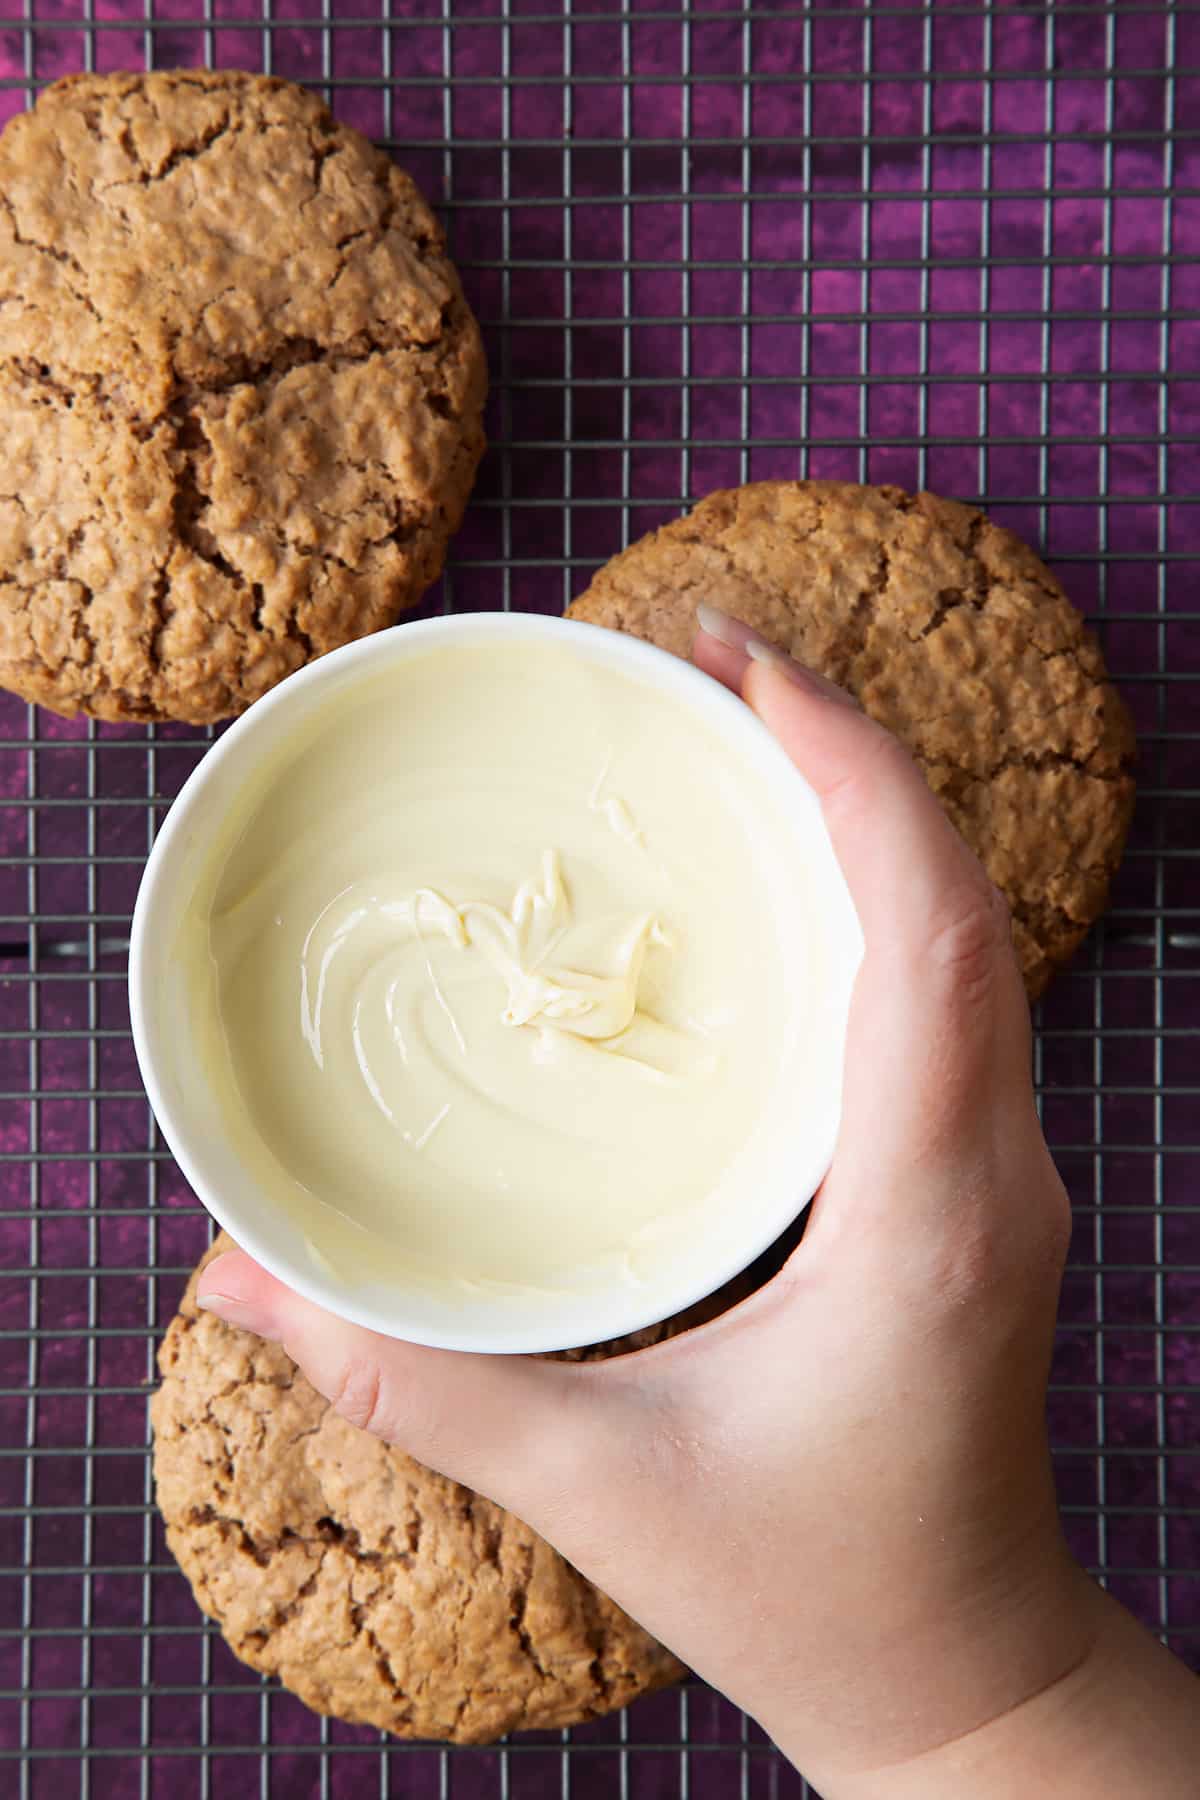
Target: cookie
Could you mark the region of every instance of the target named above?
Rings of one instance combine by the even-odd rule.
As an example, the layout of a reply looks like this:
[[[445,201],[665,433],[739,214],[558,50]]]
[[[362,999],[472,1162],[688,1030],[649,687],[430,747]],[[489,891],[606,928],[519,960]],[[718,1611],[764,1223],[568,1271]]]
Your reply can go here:
[[[831,482],[765,482],[711,494],[687,516],[644,538],[608,563],[568,611],[574,618],[627,631],[684,657],[691,653],[696,603],[706,601],[737,617],[855,695],[865,710],[905,741],[946,811],[1010,903],[1016,947],[1030,997],[1038,996],[1102,910],[1122,850],[1133,805],[1133,731],[1127,711],[1107,675],[1099,648],[1054,577],[1026,545],[973,508],[927,494]]]
[[[202,724],[236,713],[308,659],[396,621],[439,574],[484,445],[480,416],[487,382],[480,337],[432,215],[409,177],[301,87],[256,75],[186,72],[72,77],[51,87],[0,135],[0,685],[62,713],[135,721],[172,718]]]
[[[196,1272],[159,1351],[162,1385],[151,1401],[156,1488],[170,1544],[203,1610],[216,1619],[236,1655],[257,1669],[276,1676],[314,1710],[409,1737],[484,1743],[512,1730],[562,1727],[599,1716],[682,1676],[680,1664],[525,1525],[494,1504],[426,1468],[334,1415],[281,1348],[228,1326],[195,1306]],[[222,1235],[201,1264],[233,1245]]]

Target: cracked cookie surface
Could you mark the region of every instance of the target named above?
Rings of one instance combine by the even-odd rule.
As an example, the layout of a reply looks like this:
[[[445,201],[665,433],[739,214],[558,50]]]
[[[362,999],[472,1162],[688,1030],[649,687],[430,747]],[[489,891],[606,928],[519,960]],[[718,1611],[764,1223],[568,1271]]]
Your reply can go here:
[[[394,622],[440,573],[448,539],[459,523],[484,443],[480,417],[487,383],[480,337],[433,216],[408,176],[301,87],[261,76],[190,72],[72,77],[50,88],[0,135],[0,685],[58,711],[121,720],[213,721],[237,712],[310,658]]]
[[[1126,708],[1108,678],[1098,646],[1056,580],[1027,546],[975,509],[925,493],[831,482],[764,482],[711,494],[689,515],[646,537],[608,563],[568,611],[572,617],[631,632],[683,657],[690,653],[696,604],[707,600],[852,692],[867,711],[906,742],[948,814],[1010,902],[1016,946],[1029,993],[1036,998],[1103,909],[1128,828],[1133,798],[1133,731]]]
[[[151,1401],[156,1489],[170,1545],[203,1610],[217,1620],[234,1653],[257,1669],[276,1676],[314,1710],[411,1737],[485,1743],[511,1730],[561,1727],[599,1716],[681,1676],[679,1663],[520,1521],[480,1496],[432,1472],[333,1414],[281,1348],[235,1329],[195,1307],[196,1274],[158,1352],[163,1383]],[[233,1245],[223,1234],[200,1265]]]

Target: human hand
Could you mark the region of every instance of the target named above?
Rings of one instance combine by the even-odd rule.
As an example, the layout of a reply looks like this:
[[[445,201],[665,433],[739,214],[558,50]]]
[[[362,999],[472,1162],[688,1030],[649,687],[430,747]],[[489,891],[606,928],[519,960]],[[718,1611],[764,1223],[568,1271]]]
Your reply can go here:
[[[770,1285],[710,1325],[622,1360],[580,1364],[438,1352],[362,1332],[295,1296],[238,1252],[207,1267],[199,1300],[233,1323],[279,1341],[342,1414],[517,1512],[700,1673],[752,1713],[830,1797],[885,1794],[917,1768],[924,1786],[894,1790],[934,1795],[939,1756],[1072,1680],[1089,1662],[1100,1633],[1092,1588],[1068,1556],[1058,1528],[1043,1416],[1057,1290],[1069,1231],[1069,1209],[1037,1123],[1030,1076],[1028,1017],[1003,905],[900,746],[837,693],[782,658],[770,663],[734,622],[710,615],[695,660],[745,697],[816,789],[863,925],[867,951],[852,1003],[841,1138],[800,1247]]]

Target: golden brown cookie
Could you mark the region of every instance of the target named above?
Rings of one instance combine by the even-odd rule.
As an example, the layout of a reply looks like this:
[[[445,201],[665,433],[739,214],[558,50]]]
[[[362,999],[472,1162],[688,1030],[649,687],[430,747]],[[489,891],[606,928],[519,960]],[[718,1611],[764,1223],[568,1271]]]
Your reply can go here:
[[[438,575],[481,455],[485,369],[479,334],[431,213],[408,176],[299,86],[241,72],[76,76],[51,87],[0,135],[0,685],[56,710],[111,719],[212,721],[237,712],[308,659],[393,622]]]
[[[596,1717],[681,1677],[680,1664],[520,1521],[485,1499],[432,1472],[334,1415],[281,1348],[228,1326],[195,1306],[196,1274],[158,1353],[163,1382],[151,1403],[156,1487],[168,1540],[203,1610],[217,1620],[234,1653],[255,1668],[276,1676],[314,1710],[405,1736],[483,1743],[515,1729],[562,1727]],[[222,1235],[200,1265],[233,1245]]]
[[[865,709],[907,743],[946,810],[1011,904],[1015,942],[1029,993],[1036,998],[1103,908],[1132,811],[1134,738],[1127,710],[1109,680],[1098,646],[1053,576],[1025,544],[973,508],[925,494],[831,482],[765,482],[709,495],[691,514],[644,538],[607,564],[569,611],[575,618],[628,631],[685,657],[691,651],[696,603],[706,601],[734,615],[855,694]]]

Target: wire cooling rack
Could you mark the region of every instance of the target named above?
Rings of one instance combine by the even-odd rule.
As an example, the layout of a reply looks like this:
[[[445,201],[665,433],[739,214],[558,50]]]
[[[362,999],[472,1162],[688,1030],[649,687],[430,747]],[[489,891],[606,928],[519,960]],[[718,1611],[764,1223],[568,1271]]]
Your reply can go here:
[[[716,485],[769,475],[889,480],[975,499],[1043,549],[1098,627],[1141,729],[1141,791],[1134,836],[1108,919],[1042,1007],[1036,1055],[1046,1126],[1077,1208],[1050,1404],[1062,1498],[1075,1550],[1175,1648],[1200,1668],[1200,1074],[1200,448],[1200,16],[1194,4],[989,4],[631,5],[595,0],[577,12],[537,0],[204,0],[0,0],[0,112],[19,111],[45,81],[78,69],[219,64],[267,69],[318,85],[345,119],[390,145],[440,206],[492,360],[491,451],[435,607],[560,609],[610,553]],[[145,1413],[155,1345],[209,1228],[158,1138],[137,1082],[123,986],[128,922],[143,858],[166,805],[206,747],[203,733],[68,724],[5,698],[0,704],[0,1418],[0,1788],[22,1796],[397,1796],[407,1800],[767,1799],[807,1790],[735,1709],[696,1684],[574,1733],[468,1752],[402,1745],[318,1719],[240,1666],[201,1620],[165,1548],[152,1503]]]

